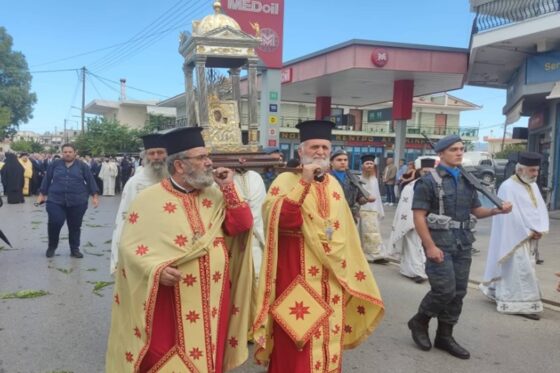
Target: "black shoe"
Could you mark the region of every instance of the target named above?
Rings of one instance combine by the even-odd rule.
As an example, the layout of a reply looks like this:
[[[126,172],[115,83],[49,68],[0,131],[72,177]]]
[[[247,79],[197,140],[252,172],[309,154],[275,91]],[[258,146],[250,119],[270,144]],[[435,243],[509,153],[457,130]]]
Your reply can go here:
[[[380,259],[375,259],[374,258],[373,263],[378,264],[388,264],[389,262],[390,261],[384,258],[378,258]]]
[[[422,350],[427,351],[431,349],[432,347],[428,332],[428,323],[424,324],[423,322],[418,320],[418,314],[408,321],[408,326],[411,331],[412,338],[418,347]],[[429,317],[428,320],[429,323]]]
[[[451,355],[461,359],[470,359],[470,353],[464,348],[457,343],[452,336],[446,336],[436,335],[434,343],[434,347],[448,352]]]
[[[81,258],[79,259],[83,258],[83,254],[81,253],[79,249],[75,249],[77,250],[71,250],[71,255],[69,256],[76,258]]]
[[[46,257],[48,258],[52,258],[54,256],[55,252],[56,249],[50,248],[48,248],[46,252]]]
[[[544,263],[544,260],[538,259],[540,260],[536,260],[536,264],[538,264],[539,265]]]
[[[420,276],[416,276],[411,279],[414,281],[414,282],[419,284],[425,282],[426,280],[426,279]]]

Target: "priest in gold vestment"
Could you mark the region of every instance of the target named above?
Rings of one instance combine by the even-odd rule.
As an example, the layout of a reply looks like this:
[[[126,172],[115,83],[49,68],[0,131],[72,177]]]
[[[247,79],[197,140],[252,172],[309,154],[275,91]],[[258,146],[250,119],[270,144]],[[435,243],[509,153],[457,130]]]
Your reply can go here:
[[[253,325],[254,339],[257,343],[255,354],[257,363],[268,366],[268,372],[276,373],[341,372],[343,349],[353,348],[363,341],[376,328],[383,316],[384,308],[377,285],[360,246],[359,234],[339,183],[327,173],[331,148],[331,130],[334,124],[326,121],[308,121],[299,124],[301,144],[298,149],[302,166],[302,173],[287,172],[278,176],[269,189],[263,208],[265,235],[265,249],[258,289],[256,318]]]
[[[224,372],[242,364],[248,356],[247,346],[253,270],[251,254],[252,216],[248,204],[240,199],[234,187],[232,170],[219,167],[215,175],[198,126],[178,129],[164,135],[163,141],[168,153],[167,164],[171,177],[142,191],[130,206],[120,242],[113,298],[111,327],[106,358],[106,373],[141,372]],[[211,187],[215,181],[219,188]]]

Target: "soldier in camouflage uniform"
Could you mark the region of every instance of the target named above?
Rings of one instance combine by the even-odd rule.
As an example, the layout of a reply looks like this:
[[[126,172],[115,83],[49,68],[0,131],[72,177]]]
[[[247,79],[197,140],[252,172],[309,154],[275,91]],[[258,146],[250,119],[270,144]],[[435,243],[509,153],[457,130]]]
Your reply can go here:
[[[433,317],[438,318],[438,326],[434,346],[462,359],[470,359],[470,353],[456,342],[452,335],[453,326],[458,322],[467,288],[471,262],[471,248],[475,239],[472,231],[477,218],[483,218],[502,213],[510,213],[512,205],[505,201],[501,209],[481,207],[477,191],[460,173],[459,167],[462,162],[464,148],[461,138],[456,135],[450,135],[438,141],[434,149],[440,158],[439,166],[416,182],[412,207],[414,216],[415,228],[421,238],[426,255],[426,271],[431,288],[420,304],[418,312],[408,323],[414,342],[423,350],[429,350],[432,346],[428,332],[429,321]]]

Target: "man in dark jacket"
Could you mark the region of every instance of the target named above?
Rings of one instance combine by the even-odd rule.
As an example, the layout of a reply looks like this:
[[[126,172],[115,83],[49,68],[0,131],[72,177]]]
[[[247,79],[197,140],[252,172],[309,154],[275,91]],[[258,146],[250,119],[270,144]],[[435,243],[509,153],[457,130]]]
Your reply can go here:
[[[45,255],[49,258],[53,256],[59,242],[60,231],[66,220],[69,232],[69,242],[72,257],[83,258],[83,254],[79,251],[82,220],[88,206],[88,196],[92,196],[93,207],[98,207],[98,193],[97,184],[90,170],[86,164],[76,159],[76,152],[74,146],[70,144],[63,144],[62,149],[63,156],[62,160],[54,161],[48,169],[43,181],[37,203],[47,202],[48,224],[48,248]]]

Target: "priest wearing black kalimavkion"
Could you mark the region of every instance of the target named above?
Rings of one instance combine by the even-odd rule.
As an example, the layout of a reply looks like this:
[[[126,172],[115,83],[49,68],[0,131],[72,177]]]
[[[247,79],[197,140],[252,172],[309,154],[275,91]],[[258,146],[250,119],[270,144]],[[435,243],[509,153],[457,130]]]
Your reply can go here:
[[[549,231],[549,218],[547,208],[539,189],[537,183],[541,162],[541,155],[533,152],[520,152],[515,170],[515,174],[501,184],[498,191],[498,196],[513,202],[515,207],[510,215],[497,215],[493,219],[486,268],[483,282],[480,287],[484,294],[496,302],[498,312],[505,314],[517,314],[535,320],[540,319],[540,314],[543,310],[543,304],[541,300],[541,293],[535,269],[536,259],[535,254],[537,245],[542,236]]]

